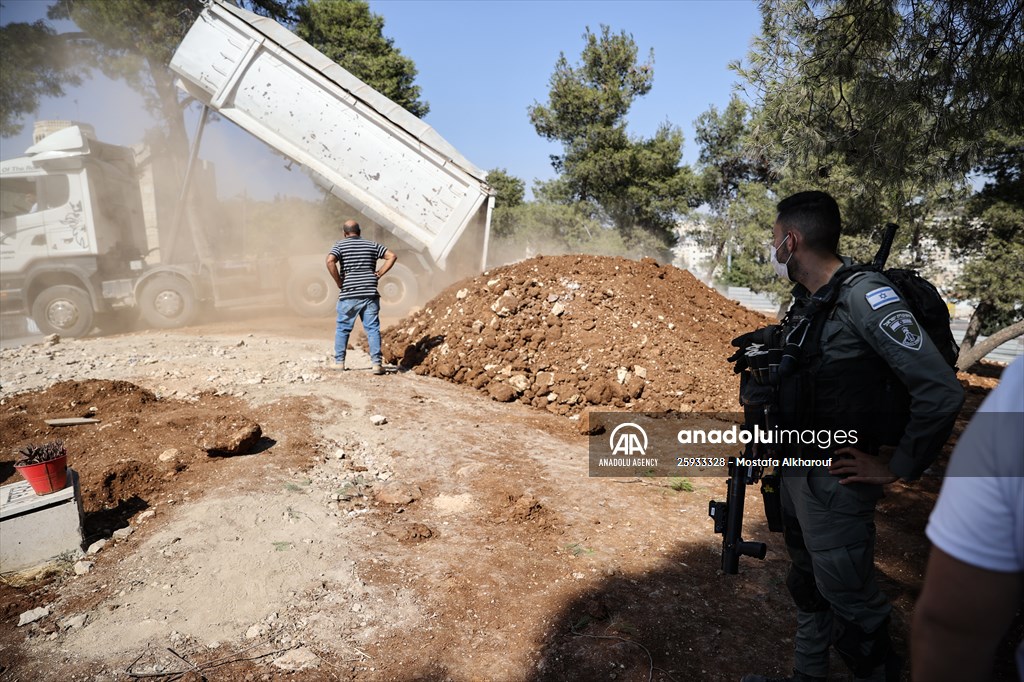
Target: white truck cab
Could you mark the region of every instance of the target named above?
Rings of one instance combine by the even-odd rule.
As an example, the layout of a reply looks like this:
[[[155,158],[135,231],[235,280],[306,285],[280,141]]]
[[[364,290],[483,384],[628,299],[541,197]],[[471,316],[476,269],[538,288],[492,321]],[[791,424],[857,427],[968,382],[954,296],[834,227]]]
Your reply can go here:
[[[28,149],[22,157],[0,163],[0,300],[5,310],[27,310],[42,332],[78,336],[88,333],[96,321],[96,314],[103,315],[134,305],[133,292],[135,282],[142,270],[146,239],[131,149],[105,144],[89,137],[81,127],[72,126],[48,136]]]

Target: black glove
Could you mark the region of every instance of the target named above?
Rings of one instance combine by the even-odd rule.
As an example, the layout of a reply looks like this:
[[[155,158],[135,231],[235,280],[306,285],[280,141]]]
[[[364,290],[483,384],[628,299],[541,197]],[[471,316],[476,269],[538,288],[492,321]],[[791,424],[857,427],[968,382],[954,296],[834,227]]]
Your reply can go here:
[[[756,357],[760,349],[770,346],[778,325],[770,325],[739,336],[732,340],[731,345],[739,349],[726,360],[734,364],[734,373],[740,373],[752,366],[751,357]]]

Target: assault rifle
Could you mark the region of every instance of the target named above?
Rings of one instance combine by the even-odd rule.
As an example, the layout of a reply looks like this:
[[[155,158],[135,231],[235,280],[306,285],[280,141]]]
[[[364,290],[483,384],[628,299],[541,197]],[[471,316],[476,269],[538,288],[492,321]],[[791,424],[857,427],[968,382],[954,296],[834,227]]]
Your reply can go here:
[[[757,427],[766,432],[775,428],[776,392],[779,375],[795,369],[802,340],[782,339],[780,325],[772,325],[736,338],[732,344],[740,349],[728,360],[737,362],[736,371],[741,373],[740,400],[744,407],[744,430],[752,434]],[[743,540],[741,536],[746,487],[760,481],[768,529],[773,532],[783,532],[779,473],[764,474],[764,466],[741,464],[736,456],[728,460],[727,496],[724,502],[710,500],[708,512],[714,523],[714,532],[723,536],[722,569],[725,574],[737,574],[740,556],[748,556],[763,560],[766,555],[766,543]],[[871,268],[881,271],[887,261],[898,226],[889,222],[886,226],[880,246],[871,264]],[[769,459],[777,455],[774,451],[752,441],[744,449],[742,459],[748,461]]]
[[[725,502],[710,500],[709,505],[709,516],[714,520],[714,532],[723,535],[722,558],[722,571],[727,574],[737,574],[740,556],[748,556],[763,560],[766,555],[766,543],[745,541],[741,537],[746,486],[760,482],[769,529],[773,531],[782,531],[781,503],[777,473],[764,474],[765,466],[740,462],[736,456],[728,459],[727,495]],[[745,419],[743,430],[752,433],[756,427],[765,432],[774,426],[770,396],[775,391],[761,390],[769,387],[756,386],[748,373],[741,380]],[[763,446],[752,441],[746,445],[741,457],[748,462],[764,458],[774,454]]]

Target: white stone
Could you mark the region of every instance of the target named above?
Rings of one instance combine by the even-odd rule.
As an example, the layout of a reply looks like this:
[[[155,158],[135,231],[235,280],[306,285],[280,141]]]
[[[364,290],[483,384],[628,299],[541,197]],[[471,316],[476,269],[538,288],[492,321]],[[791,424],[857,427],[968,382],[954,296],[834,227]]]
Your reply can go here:
[[[647,379],[647,370],[643,366],[635,365],[633,369],[636,376],[642,379]]]
[[[378,414],[370,416],[370,422],[375,426],[381,426],[387,423],[387,418],[383,415]]]
[[[526,390],[529,386],[530,382],[526,376],[521,374],[517,374],[512,376],[508,379],[508,383],[521,392]]]
[[[37,621],[49,615],[49,609],[46,607],[39,607],[25,612],[21,614],[17,627],[20,627]]]
[[[74,564],[73,568],[75,575],[84,575],[90,572],[94,566],[94,562],[86,561],[79,561]]]
[[[560,316],[564,313],[565,309],[563,305],[559,302],[556,302],[551,309],[551,313],[556,316]]]
[[[121,541],[126,539],[134,532],[133,528],[129,526],[115,530],[112,534],[113,540]]]
[[[456,298],[460,300],[466,298],[469,292],[468,288],[464,288],[459,290],[456,294]]]
[[[308,648],[302,647],[297,649],[293,649],[273,661],[272,665],[282,670],[297,671],[312,668],[318,668],[320,662],[316,654],[311,651]]]
[[[101,539],[91,544],[88,548],[86,553],[91,556],[96,554],[104,548],[108,542],[107,539]]]
[[[75,616],[68,618],[61,622],[61,626],[64,630],[79,628],[85,625],[88,619],[88,614],[80,614]]]

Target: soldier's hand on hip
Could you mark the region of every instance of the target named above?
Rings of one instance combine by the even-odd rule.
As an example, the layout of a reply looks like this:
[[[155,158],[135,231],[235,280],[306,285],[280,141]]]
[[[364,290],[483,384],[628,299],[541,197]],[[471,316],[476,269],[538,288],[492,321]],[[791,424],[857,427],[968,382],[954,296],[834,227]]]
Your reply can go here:
[[[841,484],[864,483],[883,485],[896,481],[898,477],[892,474],[888,466],[888,459],[878,456],[874,456],[852,447],[844,447],[834,451],[831,465],[829,470],[830,474],[842,477]]]

